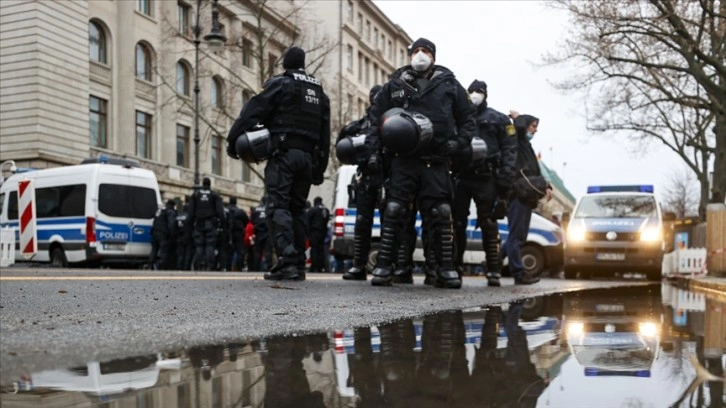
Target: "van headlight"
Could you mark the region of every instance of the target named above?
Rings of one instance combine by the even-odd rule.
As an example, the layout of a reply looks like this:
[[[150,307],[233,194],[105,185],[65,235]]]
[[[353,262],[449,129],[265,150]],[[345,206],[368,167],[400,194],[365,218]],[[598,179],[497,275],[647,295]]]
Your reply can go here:
[[[657,228],[647,228],[640,232],[640,240],[647,242],[657,242],[662,240],[661,230]]]
[[[567,239],[572,242],[580,242],[585,240],[586,235],[586,231],[584,227],[580,225],[570,225],[567,230]]]
[[[581,322],[571,322],[567,324],[567,334],[571,336],[577,336],[583,334],[584,330],[584,324]]]
[[[656,323],[652,322],[641,322],[643,323],[639,323],[639,332],[642,336],[647,337],[654,337],[658,335],[658,326]]]

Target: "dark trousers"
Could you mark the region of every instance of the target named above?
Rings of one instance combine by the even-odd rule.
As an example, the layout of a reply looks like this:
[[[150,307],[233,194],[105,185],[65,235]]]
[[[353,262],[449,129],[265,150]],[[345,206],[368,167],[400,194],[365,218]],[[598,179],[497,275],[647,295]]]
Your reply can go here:
[[[375,210],[379,204],[378,199],[378,195],[382,185],[374,178],[365,175],[355,184],[356,206],[356,217],[354,233],[354,266],[361,268],[365,267],[367,263],[371,245],[372,226],[374,221]],[[379,212],[383,215],[383,209]]]
[[[505,244],[505,249],[509,262],[509,269],[513,277],[518,278],[522,278],[525,273],[521,257],[521,248],[527,238],[532,212],[532,208],[516,199],[509,202],[508,217],[509,234]]]
[[[215,247],[217,243],[217,230],[216,223],[211,219],[197,220],[194,229],[193,235],[195,250],[195,270],[212,270],[215,266]]]
[[[217,261],[218,269],[225,271],[229,270],[231,266],[229,257],[230,259],[231,254],[229,240],[229,236],[227,232],[221,229],[218,229],[217,234]]]
[[[173,256],[173,245],[168,239],[152,238],[152,247],[150,255],[150,267],[153,269],[165,270],[170,269],[170,260]]]
[[[230,244],[230,248],[228,266],[231,271],[234,265],[237,271],[242,271],[244,268],[247,251],[246,247],[244,245],[244,235],[235,233],[231,235]]]
[[[481,177],[477,179],[469,179],[465,178],[458,180],[456,184],[453,210],[456,251],[456,266],[462,266],[464,254],[467,248],[470,205],[472,199],[476,205],[477,217],[477,227],[481,229],[483,248],[486,254],[487,272],[500,272],[499,259],[499,244],[500,240],[497,221],[492,219],[492,212],[496,197],[496,185],[493,177]]]
[[[177,270],[191,270],[191,263],[194,253],[194,249],[192,245],[190,239],[181,239],[177,241],[176,264]]]
[[[261,237],[257,235],[253,248],[252,264],[250,262],[250,271],[261,271],[264,269],[269,269],[272,265],[272,252],[271,243],[269,237],[266,235]],[[264,265],[261,263],[264,257]]]
[[[311,254],[311,263],[310,272],[321,272],[325,271],[325,243],[326,231],[312,231],[310,236]]]
[[[285,152],[278,153],[269,160],[265,169],[265,185],[268,198],[266,208],[270,229],[270,234],[274,248],[283,265],[296,265],[305,252],[305,237],[306,225],[304,208],[312,182],[312,168],[313,164],[312,155],[301,150],[291,149]]]

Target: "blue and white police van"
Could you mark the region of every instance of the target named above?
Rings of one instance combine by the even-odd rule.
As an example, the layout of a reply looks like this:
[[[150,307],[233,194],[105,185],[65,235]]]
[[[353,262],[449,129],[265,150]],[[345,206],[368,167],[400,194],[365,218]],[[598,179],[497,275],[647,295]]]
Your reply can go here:
[[[32,179],[35,191],[36,224],[38,251],[31,262],[49,262],[56,267],[65,267],[69,264],[132,263],[147,262],[151,249],[151,229],[155,212],[162,205],[157,179],[152,171],[140,168],[135,160],[116,159],[103,156],[98,159],[88,159],[83,164],[23,172],[11,175],[0,185],[0,227],[16,227],[16,261],[25,261],[19,248],[18,193],[18,181]]]
[[[563,262],[563,232],[561,227],[537,214],[533,214],[527,239],[521,250],[523,262],[526,272],[535,276],[546,270],[560,272]],[[355,201],[349,187],[356,172],[356,166],[350,165],[345,165],[338,168],[334,200],[334,213],[333,236],[331,242],[331,251],[336,258],[340,260],[353,258],[353,245],[356,214]],[[482,231],[476,227],[476,207],[472,201],[467,229],[467,249],[464,254],[464,265],[471,269],[480,266],[485,260],[485,254],[482,247]],[[373,222],[371,260],[376,256],[376,248],[380,240],[380,213],[376,209]],[[419,213],[416,222],[416,229],[419,237],[416,249],[414,253],[414,262],[419,263],[425,262],[420,238],[421,234],[421,218]],[[498,222],[502,245],[504,245],[509,233],[506,218]]]
[[[578,272],[582,278],[605,272],[642,272],[651,280],[660,280],[662,260],[665,248],[663,229],[663,214],[652,185],[623,185],[619,186],[589,186],[586,195],[580,198],[574,209],[568,225],[565,246],[565,278],[576,279]]]

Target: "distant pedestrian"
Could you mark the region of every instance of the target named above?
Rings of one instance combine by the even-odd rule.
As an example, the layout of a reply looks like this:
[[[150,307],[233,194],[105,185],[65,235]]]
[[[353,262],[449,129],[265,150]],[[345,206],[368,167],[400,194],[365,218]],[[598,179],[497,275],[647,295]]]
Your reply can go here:
[[[211,179],[204,177],[201,189],[195,191],[191,199],[190,209],[190,213],[193,223],[193,234],[195,249],[194,270],[213,270],[215,263],[215,246],[217,242],[217,229],[224,218],[224,211],[221,197],[215,192],[211,190]]]
[[[153,221],[152,228],[152,248],[150,256],[150,268],[154,270],[166,270],[171,269],[171,260],[175,259],[173,251],[175,245],[176,227],[176,219],[175,204],[174,200],[168,200],[165,206],[158,209]]]
[[[231,197],[228,209],[228,219],[230,244],[229,261],[228,263],[230,270],[242,271],[244,269],[246,252],[244,241],[246,227],[249,222],[249,218],[247,214],[244,210],[237,207],[237,197]]]
[[[321,197],[316,197],[312,207],[308,210],[309,230],[311,249],[311,263],[310,272],[323,272],[326,270],[325,263],[325,240],[328,228],[328,222],[330,218],[330,212],[324,205]]]
[[[259,204],[254,210],[251,216],[251,220],[254,230],[254,255],[253,259],[254,263],[250,265],[250,270],[257,271],[267,270],[272,267],[272,262],[271,243],[269,237],[269,230],[268,221],[266,215],[266,198],[264,195]]]

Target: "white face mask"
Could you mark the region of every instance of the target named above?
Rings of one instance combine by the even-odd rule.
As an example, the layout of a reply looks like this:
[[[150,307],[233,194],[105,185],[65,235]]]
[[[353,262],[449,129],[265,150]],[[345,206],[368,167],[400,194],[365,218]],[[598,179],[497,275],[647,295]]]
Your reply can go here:
[[[411,60],[411,64],[414,70],[421,72],[426,71],[430,66],[432,61],[429,56],[422,51],[420,51],[414,55]]]
[[[470,99],[472,103],[476,106],[478,106],[482,103],[484,99],[484,95],[478,92],[474,92],[470,93]]]

